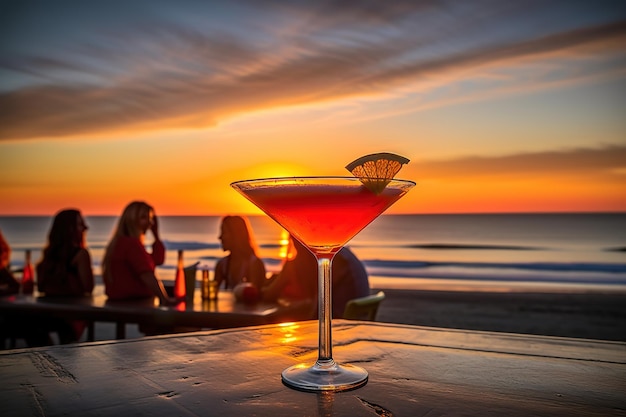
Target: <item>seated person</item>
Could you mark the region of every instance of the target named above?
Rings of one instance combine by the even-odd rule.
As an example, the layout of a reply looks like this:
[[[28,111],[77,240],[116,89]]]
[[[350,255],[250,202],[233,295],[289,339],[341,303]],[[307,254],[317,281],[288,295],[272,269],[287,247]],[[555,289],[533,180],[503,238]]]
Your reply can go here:
[[[299,301],[304,300],[311,300],[311,320],[317,316],[318,280],[318,265],[315,256],[301,243],[296,239],[290,238],[290,244],[293,248],[288,251],[289,255],[280,273],[272,279],[270,283],[262,289],[262,296],[265,301],[272,301],[282,298]],[[332,262],[332,314],[334,318],[342,318],[347,302],[351,299],[370,295],[368,275],[362,263],[348,248],[344,246],[335,256]]]
[[[15,278],[10,269],[10,259],[11,249],[0,230],[0,295],[4,295],[17,294],[19,291],[19,282]]]
[[[10,259],[11,249],[0,230],[0,296],[17,294],[19,291],[20,283],[13,275],[10,269]],[[0,340],[3,349],[5,344],[5,339],[13,340],[10,348],[14,347],[14,342],[16,338],[21,337],[26,338],[27,335],[24,334],[24,325],[0,314]],[[27,340],[28,346],[39,346],[49,344],[49,335],[38,332],[44,336],[43,341],[37,340]]]
[[[231,289],[243,282],[251,282],[259,291],[265,283],[266,277],[265,265],[259,257],[252,231],[249,226],[246,218],[239,216],[227,216],[222,219],[219,238],[224,251],[229,251],[229,255],[220,259],[217,263],[215,269],[215,278],[219,286],[224,281],[224,288]]]
[[[27,346],[32,347],[48,345],[52,343],[49,333],[50,330],[47,324],[32,320],[27,317],[6,317],[0,314],[0,340],[4,349],[5,339],[10,339],[10,344],[9,349],[15,347],[15,340],[22,337],[26,342]],[[14,276],[10,269],[10,259],[11,249],[0,230],[0,295],[11,295],[19,293],[20,282]]]
[[[82,296],[91,294],[94,287],[94,278],[92,270],[91,258],[85,244],[85,233],[88,228],[79,210],[68,209],[60,212],[55,216],[51,229],[48,235],[48,245],[44,248],[42,260],[36,265],[38,290],[48,296]]]
[[[153,208],[145,202],[136,201],[129,204],[124,210],[119,220],[114,235],[106,248],[102,264],[103,278],[105,286],[105,291],[109,299],[114,300],[141,298],[158,297],[162,304],[176,304],[176,300],[169,297],[161,280],[155,276],[155,266],[163,264],[165,257],[165,249],[159,235],[158,221]],[[145,234],[150,229],[154,238],[151,254],[147,251],[144,245]]]
[[[54,218],[53,223],[48,235],[48,243],[43,252],[43,259],[36,265],[38,290],[48,296],[63,296],[78,297],[91,295],[94,287],[94,279],[90,255],[85,246],[85,234],[87,227],[79,210],[69,209],[58,212]],[[61,343],[75,342],[79,340],[88,322],[76,320],[58,322],[55,330],[58,332]]]

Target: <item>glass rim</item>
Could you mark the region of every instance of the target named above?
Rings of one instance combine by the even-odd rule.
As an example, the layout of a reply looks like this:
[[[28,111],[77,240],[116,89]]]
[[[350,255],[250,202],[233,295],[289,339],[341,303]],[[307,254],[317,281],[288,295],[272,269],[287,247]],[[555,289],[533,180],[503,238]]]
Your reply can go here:
[[[360,182],[363,179],[353,176],[284,176],[282,177],[269,177],[234,181],[230,183],[230,186],[234,186],[242,184],[276,181],[303,180],[349,180],[353,181],[355,180]],[[414,180],[399,179],[393,178],[389,179],[380,177],[372,177],[367,180],[383,180],[385,181],[416,185],[417,184]]]

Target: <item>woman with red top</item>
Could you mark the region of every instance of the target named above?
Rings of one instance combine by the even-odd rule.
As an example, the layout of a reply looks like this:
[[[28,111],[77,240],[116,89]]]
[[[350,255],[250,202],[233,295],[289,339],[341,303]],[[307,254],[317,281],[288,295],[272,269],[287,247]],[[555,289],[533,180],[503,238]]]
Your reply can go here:
[[[18,293],[20,284],[14,277],[10,269],[10,259],[11,249],[9,245],[6,241],[0,229],[0,296],[14,294]]]
[[[163,264],[165,257],[165,249],[159,235],[157,218],[153,208],[145,202],[136,201],[129,204],[124,210],[112,239],[106,249],[102,264],[102,271],[106,294],[111,300],[158,297],[163,304],[172,304],[176,301],[168,296],[162,282],[155,276],[155,266]],[[144,245],[145,234],[150,229],[154,238],[151,254],[147,251]]]

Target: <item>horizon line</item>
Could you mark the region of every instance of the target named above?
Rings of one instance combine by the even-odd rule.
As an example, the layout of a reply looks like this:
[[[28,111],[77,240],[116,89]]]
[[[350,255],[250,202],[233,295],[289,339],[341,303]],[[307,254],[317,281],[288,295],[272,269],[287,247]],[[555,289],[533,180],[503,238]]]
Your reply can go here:
[[[517,215],[532,214],[532,215],[567,214],[626,214],[626,210],[575,210],[567,211],[559,210],[557,211],[523,211],[465,212],[425,212],[403,213],[384,213],[379,216],[417,216],[422,215],[426,216],[433,215]],[[250,217],[270,217],[263,213],[206,213],[204,214],[157,214],[158,217],[222,217],[230,215]],[[0,213],[0,218],[5,217],[52,217],[57,213],[51,214],[6,214]],[[84,217],[119,217],[122,213],[110,214],[86,214],[83,212]]]

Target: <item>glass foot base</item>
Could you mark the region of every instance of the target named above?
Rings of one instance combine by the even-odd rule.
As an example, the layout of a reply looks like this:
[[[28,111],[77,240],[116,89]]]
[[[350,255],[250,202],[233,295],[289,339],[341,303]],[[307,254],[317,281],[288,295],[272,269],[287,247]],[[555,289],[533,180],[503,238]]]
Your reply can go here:
[[[357,366],[347,364],[345,365],[340,365],[336,363],[331,359],[330,361],[298,364],[285,369],[282,373],[282,380],[285,385],[299,390],[316,392],[323,391],[344,391],[358,388],[366,384],[368,380],[368,374],[366,370]]]

